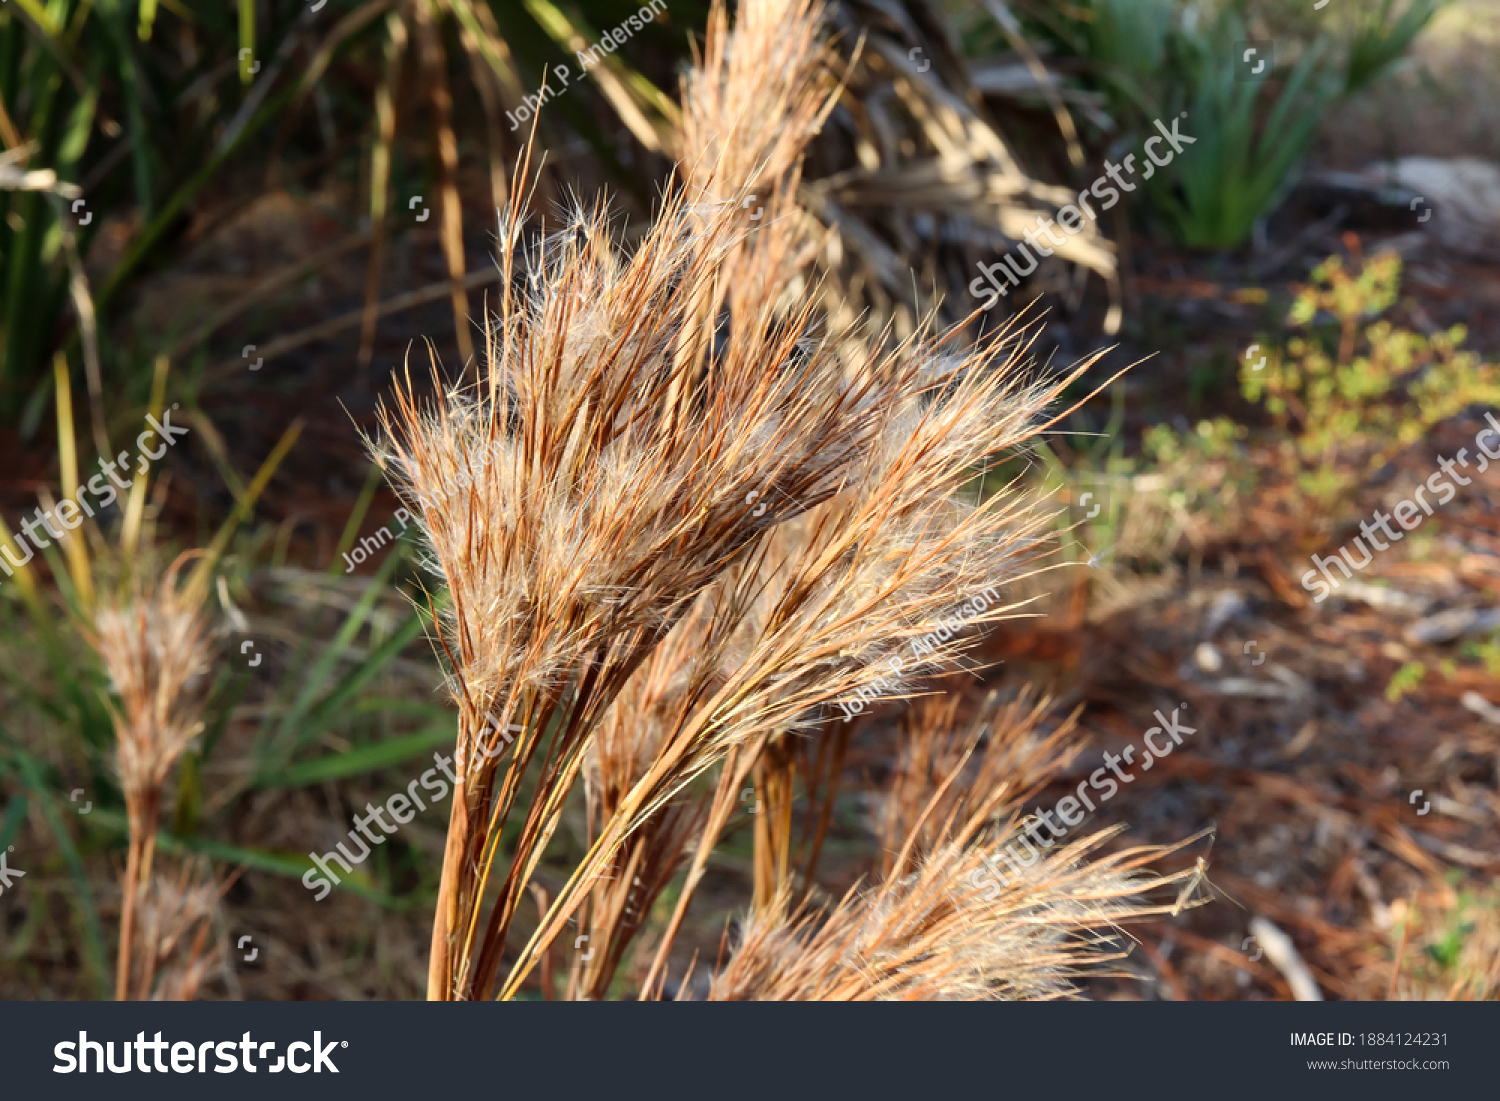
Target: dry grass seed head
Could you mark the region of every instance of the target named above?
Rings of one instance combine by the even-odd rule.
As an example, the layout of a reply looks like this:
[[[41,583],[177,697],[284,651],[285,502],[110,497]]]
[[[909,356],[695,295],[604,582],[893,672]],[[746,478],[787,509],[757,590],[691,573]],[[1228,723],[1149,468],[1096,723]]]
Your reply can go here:
[[[528,813],[527,838],[543,842],[593,726],[636,668],[696,600],[713,600],[710,652],[726,648],[740,617],[764,588],[764,533],[780,520],[750,506],[758,497],[793,501],[790,516],[822,505],[760,632],[728,676],[700,670],[690,701],[647,773],[637,779],[574,883],[589,882],[633,830],[731,747],[767,729],[788,728],[836,696],[882,679],[869,665],[926,629],[956,602],[1018,574],[1038,551],[1044,519],[1012,493],[969,504],[954,498],[985,459],[1025,442],[1036,415],[1066,382],[1027,383],[997,345],[957,358],[911,344],[846,372],[835,346],[812,336],[812,304],[777,313],[776,295],[735,303],[725,340],[705,340],[705,326],[745,254],[743,213],[733,202],[668,198],[638,248],[627,258],[615,252],[602,209],[583,215],[535,251],[523,286],[508,279],[499,312],[488,327],[486,370],[473,391],[447,393],[429,407],[408,382],[382,414],[388,465],[422,520],[435,567],[453,597],[440,632],[460,710],[459,763],[472,756],[485,727],[540,723],[558,708],[571,709],[545,795]],[[786,59],[794,70],[816,54],[812,4],[744,6],[747,24],[766,36],[783,16],[804,20],[804,41]],[[516,761],[484,835],[487,853],[533,743],[518,744]],[[516,258],[522,215],[519,205],[502,225],[502,260],[508,274]],[[797,70],[798,102],[813,103],[809,73]],[[730,107],[747,124],[775,116]],[[473,840],[463,839],[464,867],[479,859]],[[992,606],[974,622],[997,618],[1008,610]],[[482,793],[470,816],[488,813]]]
[[[212,650],[208,623],[199,604],[175,582],[186,555],[173,563],[150,593],[139,585],[128,599],[116,601],[102,600],[95,610],[88,640],[103,662],[121,704],[115,716],[119,770],[127,799],[159,790],[171,768],[201,728],[201,688]]]
[[[1029,687],[1008,699],[992,691],[964,729],[956,723],[963,695],[932,696],[916,702],[902,715],[902,742],[894,775],[890,780],[880,827],[885,874],[889,875],[904,853],[901,872],[914,871],[915,863],[955,833],[998,822],[1016,809],[1070,761],[1077,748],[1067,748],[1075,732],[1076,714],[1045,728],[1054,706],[1051,698],[1035,698]]]
[[[1044,518],[1030,501],[1005,493],[974,506],[953,499],[991,453],[1024,444],[1040,411],[1061,385],[1017,385],[1018,356],[993,365],[982,351],[964,362],[975,374],[962,376],[950,363],[937,381],[914,370],[889,373],[871,397],[882,401],[882,429],[900,422],[905,446],[886,448],[859,466],[844,492],[812,512],[781,524],[753,556],[735,565],[723,586],[730,614],[722,619],[720,637],[732,640],[724,680],[699,708],[683,712],[651,774],[641,780],[634,798],[636,817],[613,824],[618,839],[730,749],[768,731],[817,728],[830,702],[874,685],[890,693],[902,686],[883,663],[911,639],[930,630],[970,595],[1007,583],[1042,552]],[[963,639],[955,634],[934,644],[926,659],[936,668],[963,651]],[[980,610],[970,603],[969,623],[991,622],[1012,610],[996,603]],[[755,608],[752,622],[744,621],[745,608]]]
[[[811,401],[773,367],[793,355],[799,334],[783,325],[740,340],[710,367],[709,383],[669,418],[663,400],[684,372],[672,352],[687,319],[684,287],[711,274],[729,226],[721,211],[703,242],[683,246],[684,207],[671,203],[639,251],[624,263],[599,263],[596,249],[565,245],[527,301],[498,319],[490,342],[489,397],[449,393],[434,411],[420,411],[409,387],[386,417],[391,461],[421,513],[436,567],[454,595],[445,636],[458,667],[455,691],[462,706],[483,712],[507,690],[554,691],[577,669],[600,640],[643,629],[654,640],[763,528],[745,498],[778,478],[789,495],[815,499],[831,492],[858,446],[862,418],[853,407],[859,395],[824,386]],[[804,371],[828,370],[827,362],[814,355],[801,360]],[[598,219],[580,226],[586,239],[606,232]]]
[[[1171,849],[1140,848],[1083,860],[1117,831],[1106,831],[1057,849],[1002,885],[986,875],[982,859],[990,845],[947,842],[928,855],[915,873],[890,876],[866,894],[852,892],[828,912],[805,911],[783,919],[776,909],[746,919],[735,954],[714,980],[713,1000],[911,1000],[1050,999],[1075,995],[1077,978],[1103,973],[1121,954],[1114,934],[1121,923],[1165,912],[1171,907],[1143,900],[1182,877],[1153,875],[1141,870]],[[1005,845],[1008,835],[993,834],[992,845]]]
[[[734,202],[747,192],[764,192],[793,168],[816,129],[828,99],[822,78],[830,53],[819,41],[825,6],[816,0],[760,0],[739,6],[732,32],[724,4],[716,4],[708,23],[703,55],[683,81],[678,155],[693,193]]]
[[[195,998],[204,980],[218,969],[222,960],[213,934],[220,901],[229,884],[217,882],[206,859],[185,861],[176,879],[160,874],[153,875],[141,892],[136,944],[132,947],[137,961],[144,961],[143,996],[152,1000],[189,1001]]]

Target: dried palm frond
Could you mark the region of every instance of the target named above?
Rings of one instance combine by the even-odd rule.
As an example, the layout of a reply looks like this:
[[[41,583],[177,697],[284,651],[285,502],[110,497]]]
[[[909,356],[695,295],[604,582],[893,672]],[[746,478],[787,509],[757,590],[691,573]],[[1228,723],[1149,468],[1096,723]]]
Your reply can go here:
[[[124,891],[116,988],[118,999],[125,1000],[131,985],[131,963],[137,890],[150,879],[164,783],[173,766],[202,727],[204,675],[211,652],[211,640],[196,586],[179,586],[176,578],[183,563],[201,552],[189,552],[177,557],[150,592],[140,582],[125,600],[102,599],[93,612],[93,626],[86,636],[105,666],[120,704],[110,706],[116,733],[117,762],[126,803],[130,837]]]
[[[806,910],[786,918],[779,909],[748,916],[728,964],[714,977],[711,1000],[917,1000],[1052,999],[1074,995],[1076,978],[1107,973],[1106,965],[1123,956],[1114,933],[1121,923],[1171,911],[1170,904],[1144,902],[1144,897],[1194,873],[1190,870],[1162,877],[1142,870],[1170,850],[1143,847],[1083,860],[1117,831],[1106,831],[1062,847],[1004,884],[986,875],[987,848],[1006,844],[1014,835],[995,833],[968,843],[949,839],[925,857],[914,872],[889,876],[867,894],[850,893],[828,912]]]
[[[814,149],[801,191],[801,203],[830,233],[818,260],[825,309],[845,327],[863,316],[874,331],[890,323],[901,336],[915,330],[925,312],[937,307],[945,324],[965,322],[982,302],[969,288],[979,273],[976,263],[995,261],[1075,199],[1082,179],[1070,187],[1044,181],[1055,167],[1023,154],[1006,135],[978,78],[1004,59],[966,60],[945,14],[920,0],[848,0],[833,7],[830,16],[845,51],[845,93]],[[1040,266],[1033,289],[1064,292],[1073,300],[1090,271],[1104,279],[1112,305],[1103,328],[1114,333],[1121,317],[1115,250],[1091,216],[1079,233],[1068,236]],[[1038,59],[1023,54],[1012,67],[1031,72],[1018,84],[982,83],[1002,94],[1046,99],[1062,127],[1074,169],[1080,159],[1070,116]],[[1008,15],[1004,5],[989,4],[990,15]],[[864,47],[857,61],[852,55],[856,42]]]

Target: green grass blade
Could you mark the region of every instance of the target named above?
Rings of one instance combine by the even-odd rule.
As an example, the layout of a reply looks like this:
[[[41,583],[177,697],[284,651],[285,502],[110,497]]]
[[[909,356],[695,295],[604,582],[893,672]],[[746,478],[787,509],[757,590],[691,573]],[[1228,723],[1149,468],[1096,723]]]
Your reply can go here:
[[[273,744],[284,746],[304,742],[297,730],[339,662],[352,644],[371,613],[377,600],[388,589],[386,584],[400,557],[398,553],[388,555],[375,575],[366,586],[356,606],[352,609],[335,637],[323,650],[303,681],[300,691],[278,725]]]
[[[81,947],[85,965],[92,975],[103,999],[112,998],[113,989],[103,928],[82,861],[76,847],[52,801],[49,788],[43,779],[40,766],[29,754],[15,747],[14,753],[27,787],[35,794],[47,825],[63,855],[75,887],[74,900],[82,918],[84,938]]]
[[[284,771],[257,779],[255,786],[265,788],[286,788],[303,786],[360,775],[397,765],[435,749],[454,744],[456,728],[453,721],[410,735],[361,747],[342,753],[332,754],[294,765]]]
[[[0,851],[7,851],[18,836],[28,805],[28,798],[23,794],[17,794],[7,802],[5,817],[0,823]]]
[[[239,0],[239,55],[241,62],[239,67],[242,84],[248,86],[254,78],[255,16],[254,0]]]
[[[183,838],[164,831],[157,831],[156,848],[161,852],[177,854],[199,854],[233,865],[298,879],[314,866],[308,857],[240,846],[202,838]],[[415,909],[432,903],[426,898],[399,899],[373,887],[371,878],[358,867],[353,876],[341,874],[342,882],[339,888],[393,910]],[[96,824],[128,836],[128,821],[123,814],[96,808],[90,815]]]
[[[420,614],[415,614],[344,677],[328,696],[307,714],[297,738],[297,747],[311,743],[340,709],[379,672],[387,666],[413,641],[423,633],[427,620]]]

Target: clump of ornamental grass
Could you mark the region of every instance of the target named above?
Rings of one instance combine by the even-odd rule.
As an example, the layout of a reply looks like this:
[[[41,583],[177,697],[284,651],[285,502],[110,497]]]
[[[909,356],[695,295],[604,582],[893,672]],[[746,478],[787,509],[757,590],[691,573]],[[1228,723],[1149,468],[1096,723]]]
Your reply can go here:
[[[183,564],[200,552],[188,552],[178,557],[153,586],[138,581],[124,598],[102,597],[92,611],[92,627],[85,634],[107,671],[118,704],[109,704],[115,729],[117,765],[127,809],[129,844],[124,882],[115,996],[124,1001],[136,990],[149,997],[154,954],[143,960],[132,982],[132,960],[137,939],[135,927],[139,894],[151,880],[156,834],[167,776],[202,727],[203,689],[213,643],[197,585],[178,585],[177,576]]]
[[[485,356],[475,384],[445,387],[433,366],[434,398],[421,397],[408,374],[383,410],[380,458],[423,526],[430,567],[449,591],[435,627],[458,717],[455,787],[429,961],[429,999],[512,998],[569,924],[591,939],[569,988],[575,996],[603,997],[647,911],[693,848],[686,881],[641,989],[659,990],[670,945],[707,858],[769,745],[780,747],[759,776],[780,822],[767,839],[763,920],[804,937],[811,928],[789,900],[786,813],[796,742],[824,738],[835,701],[873,690],[897,699],[962,655],[975,629],[1018,610],[990,603],[956,632],[944,626],[967,596],[1029,575],[1045,552],[1047,509],[1010,488],[986,497],[977,492],[985,467],[1046,429],[1043,411],[1089,364],[1044,382],[1029,372],[1017,333],[971,349],[928,331],[876,349],[826,329],[798,275],[805,240],[795,213],[796,160],[831,100],[822,82],[817,6],[802,0],[746,5],[734,34],[718,9],[699,69],[684,84],[682,185],[666,194],[638,245],[627,255],[614,242],[604,207],[576,211],[560,229],[523,246],[524,203],[507,210],[499,232],[502,298],[486,325]],[[984,819],[924,857],[920,872],[888,879],[880,896],[902,916],[901,936],[941,910],[939,951],[992,943],[997,968],[1011,943],[983,931],[999,911],[954,902],[948,879],[979,863],[972,844]],[[1026,888],[1035,902],[1010,936],[1066,911],[1077,929],[1129,913],[1136,853],[1089,875],[1073,867],[1089,846],[1075,844]],[[580,775],[589,801],[588,851],[558,891],[540,891],[535,874]],[[541,899],[542,916],[518,951],[509,942],[528,892]],[[753,226],[751,188],[770,220]],[[1033,989],[990,977],[982,988]],[[923,659],[900,666],[916,639]],[[861,912],[847,899],[839,921]]]
[[[959,697],[927,697],[907,712],[902,722],[902,746],[880,821],[883,869],[872,887],[851,889],[833,906],[796,902],[784,881],[768,906],[757,899],[742,922],[727,963],[713,976],[709,1000],[926,1000],[1045,999],[1073,996],[1078,978],[1113,974],[1108,965],[1124,957],[1117,934],[1123,923],[1196,905],[1197,868],[1162,876],[1147,869],[1174,849],[1150,846],[1096,856],[1120,828],[1095,833],[1054,849],[1057,840],[1042,840],[1028,865],[1003,864],[994,857],[1025,836],[1017,817],[1023,803],[1071,760],[1075,715],[1046,728],[1052,702],[1023,691],[1008,700],[992,692],[969,724],[957,722]],[[1183,879],[1188,881],[1169,905],[1163,892]]]
[[[892,358],[873,364],[867,383],[846,384],[819,345],[750,332],[709,365],[709,379],[669,402],[669,386],[685,377],[670,352],[683,328],[681,280],[661,287],[655,232],[617,274],[651,281],[652,304],[626,310],[611,326],[574,328],[571,315],[635,298],[641,288],[611,286],[598,250],[564,241],[559,293],[531,303],[543,313],[491,337],[489,395],[450,394],[426,412],[407,389],[389,419],[391,453],[417,508],[453,473],[470,484],[423,514],[434,560],[451,596],[439,631],[460,716],[459,779],[440,894],[430,994],[487,988],[516,907],[600,719],[631,677],[698,600],[708,603],[704,636],[680,710],[648,769],[623,796],[584,863],[553,905],[538,937],[550,939],[627,836],[732,748],[773,730],[789,730],[815,710],[886,678],[877,665],[955,604],[955,596],[1015,575],[1040,547],[1043,516],[1013,495],[960,504],[953,495],[987,456],[1022,443],[1052,389],[1018,384],[1012,372],[983,353],[951,370],[919,372]],[[502,828],[533,758],[541,765],[537,790],[482,937],[472,942]],[[746,639],[739,628],[766,588],[768,532],[790,516],[821,505],[802,544],[772,572],[781,580],[758,631]],[[603,275],[604,294],[585,296],[568,287]],[[585,223],[582,237],[596,246],[603,227]],[[780,502],[781,514],[751,506],[759,498]],[[470,457],[495,456],[483,470]]]
[[[802,326],[767,326],[716,356],[710,386],[687,387],[697,363],[676,354],[693,321],[695,287],[714,276],[733,226],[721,211],[709,211],[705,228],[678,199],[670,203],[634,257],[615,256],[601,212],[581,218],[532,257],[534,284],[521,296],[509,288],[488,336],[488,376],[477,393],[448,393],[436,409],[422,410],[408,387],[387,422],[395,464],[419,509],[449,477],[468,484],[422,514],[433,557],[451,593],[441,632],[460,714],[459,779],[448,843],[450,874],[442,882],[435,959],[450,959],[455,982],[485,984],[499,961],[443,948],[448,934],[467,935],[494,856],[491,846],[516,795],[516,782],[550,728],[554,737],[541,761],[545,786],[522,831],[527,849],[551,833],[561,796],[577,775],[588,734],[633,672],[729,564],[747,552],[767,524],[745,501],[769,490],[810,503],[829,496],[880,412],[866,388],[828,388],[828,399],[812,400],[771,364],[786,364],[798,353]],[[522,895],[514,867],[496,909],[495,944]],[[512,767],[497,784],[499,740],[522,726],[509,753]],[[801,362],[811,375],[831,370],[828,358],[814,349]],[[512,245],[520,223],[513,219],[507,238]]]

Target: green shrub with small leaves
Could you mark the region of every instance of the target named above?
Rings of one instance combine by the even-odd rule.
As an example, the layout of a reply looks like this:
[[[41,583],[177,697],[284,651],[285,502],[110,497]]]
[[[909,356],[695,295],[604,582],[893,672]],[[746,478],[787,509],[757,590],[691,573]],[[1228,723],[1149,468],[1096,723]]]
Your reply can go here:
[[[1273,351],[1260,369],[1246,362],[1240,370],[1241,389],[1247,400],[1263,403],[1287,438],[1298,489],[1325,507],[1349,496],[1363,478],[1374,473],[1440,423],[1475,405],[1500,406],[1500,368],[1462,347],[1467,331],[1461,325],[1427,335],[1397,328],[1381,317],[1397,302],[1401,270],[1400,258],[1389,252],[1372,258],[1354,272],[1335,256],[1314,270],[1311,283],[1299,292],[1288,320],[1304,332],[1288,341],[1284,350]]]
[[[1268,337],[1262,339],[1269,352],[1260,366],[1243,362],[1239,377],[1244,398],[1265,407],[1278,431],[1286,469],[1295,490],[1326,516],[1335,514],[1366,479],[1441,423],[1474,406],[1500,406],[1500,367],[1463,348],[1464,326],[1425,335],[1396,327],[1383,316],[1398,302],[1402,263],[1395,254],[1381,254],[1353,269],[1335,256],[1314,269],[1310,283],[1299,291],[1286,320],[1296,333],[1278,349]],[[1257,467],[1244,445],[1250,430],[1224,415],[1184,429],[1161,423],[1144,431],[1140,455],[1127,457],[1115,445],[1108,455],[1083,453],[1061,480],[1090,489],[1103,480],[1134,489],[1128,508],[1123,497],[1113,498],[1108,530],[1096,532],[1108,546],[1118,540],[1124,553],[1140,554],[1146,542],[1167,554],[1179,535],[1201,533],[1230,518],[1260,482]],[[1114,439],[1120,423],[1116,416],[1101,438]]]
[[[1254,491],[1256,480],[1254,467],[1247,460],[1243,444],[1249,430],[1225,416],[1199,422],[1191,432],[1180,432],[1165,424],[1153,426],[1143,433],[1142,450],[1155,466],[1168,502],[1176,510],[1215,519],[1224,518],[1238,501]]]

